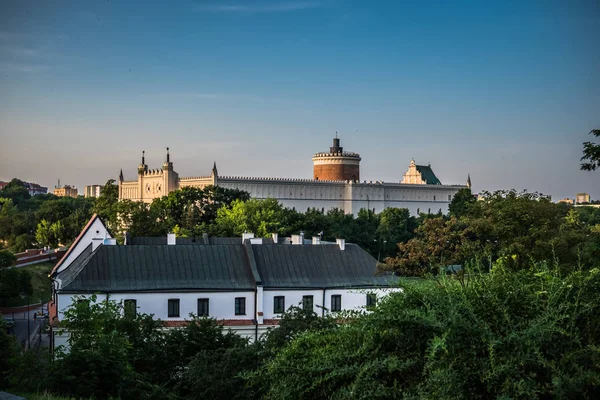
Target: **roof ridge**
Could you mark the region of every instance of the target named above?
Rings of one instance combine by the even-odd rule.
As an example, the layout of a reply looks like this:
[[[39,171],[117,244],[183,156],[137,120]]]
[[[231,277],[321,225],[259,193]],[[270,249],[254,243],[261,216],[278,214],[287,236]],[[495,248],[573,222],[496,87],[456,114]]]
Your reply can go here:
[[[94,213],[84,228],[77,237],[73,243],[68,250],[61,259],[54,267],[49,275],[49,276],[53,276],[58,270],[62,265],[71,253],[74,248],[75,248],[92,225],[95,220],[99,218],[98,214]],[[102,224],[105,225],[101,219]]]

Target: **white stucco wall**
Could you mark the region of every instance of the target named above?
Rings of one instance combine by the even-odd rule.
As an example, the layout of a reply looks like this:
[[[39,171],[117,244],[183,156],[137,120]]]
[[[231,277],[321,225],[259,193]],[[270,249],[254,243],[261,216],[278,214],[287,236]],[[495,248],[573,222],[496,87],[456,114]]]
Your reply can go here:
[[[308,295],[313,295],[313,311],[318,314],[321,315],[322,299],[323,290],[272,290],[264,289],[264,301],[263,305],[264,309],[264,319],[272,319],[280,317],[282,315],[278,313],[274,313],[274,296],[285,296],[285,306],[286,310],[292,306],[301,306],[303,296]]]
[[[94,242],[95,238],[98,243],[105,238],[112,238],[104,225],[98,217],[92,224],[74,248],[71,249],[69,253],[58,268],[57,273],[61,272],[69,266],[81,253],[84,249],[88,247],[90,243]]]
[[[274,198],[287,207],[303,213],[309,208],[327,211],[336,208],[355,215],[363,208],[373,210],[378,213],[389,207],[409,209],[412,216],[419,212],[426,213],[436,213],[440,210],[447,214],[449,204],[454,194],[464,186],[409,184],[389,182],[369,182],[319,181],[308,179],[288,179],[237,177],[210,177],[182,178],[169,184],[177,174],[172,171],[165,171],[164,177],[161,172],[156,176],[151,173],[139,176],[138,182],[121,182],[120,198],[129,198],[135,200],[152,201],[152,199],[168,193],[156,191],[156,182],[164,180],[163,187],[169,187],[169,191],[188,186],[201,187],[211,184],[216,184],[220,187],[247,191],[252,198],[261,199]],[[140,198],[138,190],[142,190]]]
[[[323,300],[323,290],[272,290],[264,289],[264,319],[271,319],[279,318],[282,315],[274,313],[274,296],[285,296],[285,308],[287,309],[292,306],[301,306],[303,296],[308,295],[313,295],[313,311],[320,315],[322,314]],[[367,297],[367,293],[372,293],[376,294],[378,299],[383,297],[394,291],[399,291],[400,289],[393,288],[385,289],[325,289],[325,302],[324,306],[327,310],[331,310],[331,295],[342,295],[342,310],[358,310],[363,309],[366,305]]]
[[[110,299],[118,302],[128,299],[133,299],[137,301],[137,309],[138,313],[153,314],[154,318],[166,321],[188,319],[190,313],[197,314],[197,300],[200,298],[209,298],[209,317],[220,319],[255,319],[254,298],[254,291],[246,291],[244,292],[205,292],[183,293],[165,293],[161,292],[153,293],[116,293],[110,295]],[[58,299],[58,311],[59,319],[62,319],[64,310],[72,304],[73,294],[59,294]],[[180,316],[168,318],[168,299],[180,299]],[[235,297],[246,297],[246,315],[235,315]],[[106,294],[97,294],[98,301],[106,300]]]
[[[204,292],[182,293],[116,293],[109,296],[111,300],[118,302],[129,299],[136,300],[138,313],[151,314],[157,319],[167,321],[188,319],[190,313],[197,314],[197,299],[202,298],[209,298],[209,316],[216,319],[239,320],[255,319],[254,297],[255,291],[245,291],[243,292]],[[314,311],[318,314],[322,314],[323,298],[323,290],[308,289],[304,290],[275,290],[265,289],[263,293],[263,302],[262,306],[264,319],[275,319],[282,315],[274,313],[274,296],[285,296],[285,308],[301,305],[303,296],[312,294],[313,298]],[[379,299],[398,289],[394,288],[384,289],[326,289],[324,308],[331,310],[331,295],[342,295],[342,310],[357,310],[362,308],[366,305],[367,293],[375,293]],[[58,294],[58,311],[59,319],[62,319],[65,310],[72,304],[74,295],[70,294]],[[180,317],[168,317],[168,299],[180,299]],[[235,315],[235,300],[238,296],[246,298],[246,315]],[[106,294],[97,294],[97,302],[106,300]],[[88,297],[92,293],[84,295]],[[261,300],[259,295],[257,301]],[[261,309],[260,304],[257,309]]]

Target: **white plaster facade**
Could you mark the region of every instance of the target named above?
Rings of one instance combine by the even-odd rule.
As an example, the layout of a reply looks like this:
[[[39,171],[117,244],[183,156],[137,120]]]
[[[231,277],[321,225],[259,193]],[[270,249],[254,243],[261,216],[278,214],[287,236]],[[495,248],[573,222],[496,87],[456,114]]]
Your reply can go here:
[[[108,299],[117,302],[122,302],[126,300],[135,300],[138,313],[151,314],[155,318],[164,321],[182,321],[189,320],[191,314],[198,314],[198,299],[209,299],[209,317],[221,321],[226,321],[224,327],[252,340],[256,339],[270,328],[276,326],[268,321],[280,318],[283,314],[274,312],[274,297],[283,296],[285,300],[285,311],[294,306],[302,306],[303,296],[313,296],[313,310],[318,316],[331,312],[332,295],[341,295],[341,311],[358,310],[366,309],[367,301],[367,294],[375,294],[378,300],[383,298],[393,292],[399,292],[400,288],[368,288],[287,290],[283,289],[267,289],[263,291],[261,287],[258,291],[222,292],[154,292],[142,293],[138,292],[126,293],[96,293],[96,302]],[[88,298],[95,293],[82,293],[76,294],[66,293],[57,295],[57,306],[59,321],[63,317],[64,311],[72,305],[76,296],[82,296]],[[168,303],[169,299],[180,299],[180,317],[168,317]],[[246,312],[242,315],[235,315],[235,299],[240,297],[246,298]],[[66,344],[68,336],[57,330],[55,337],[55,346]],[[248,320],[256,321],[248,325]],[[259,296],[259,292],[263,292],[264,296]],[[238,326],[235,321],[240,321]]]

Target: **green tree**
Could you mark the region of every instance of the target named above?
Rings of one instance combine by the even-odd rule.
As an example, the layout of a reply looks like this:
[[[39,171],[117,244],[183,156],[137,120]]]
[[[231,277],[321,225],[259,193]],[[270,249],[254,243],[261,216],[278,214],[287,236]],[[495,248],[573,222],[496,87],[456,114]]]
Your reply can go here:
[[[0,191],[0,197],[4,198],[11,199],[14,204],[18,205],[26,201],[31,197],[25,185],[21,180],[14,178]]]
[[[458,218],[466,214],[470,205],[476,202],[470,188],[463,188],[458,191],[453,197],[451,202],[449,206],[449,214]]]
[[[589,141],[583,142],[583,155],[580,161],[586,161],[581,164],[581,170],[594,171],[600,166],[600,145]],[[590,134],[600,138],[600,129],[595,129],[591,131],[590,130]]]
[[[7,250],[0,250],[0,268],[3,268],[11,266],[15,264],[17,259],[15,255],[11,252]]]
[[[220,208],[217,213],[217,217],[215,221],[215,231],[222,236],[239,236],[245,232],[253,232],[258,237],[266,237],[272,233],[283,231],[282,221],[284,217],[284,210],[280,203],[274,199],[256,200],[258,199],[251,199],[245,202],[238,200],[233,201],[231,205]]]
[[[107,225],[112,230],[116,232],[118,231],[118,198],[119,190],[118,185],[115,185],[115,180],[110,178],[102,188],[99,196],[95,200],[92,211],[98,215]]]
[[[404,292],[391,295],[368,313],[348,320],[337,329],[306,332],[293,340],[260,368],[257,373],[248,375],[249,381],[261,381],[265,390],[265,399],[322,399],[464,398],[475,399],[506,398],[573,398],[592,399],[600,396],[600,353],[597,347],[600,339],[598,286],[600,282],[600,270],[579,271],[566,275],[541,263],[517,272],[506,270],[499,264],[487,275],[471,273],[469,281],[441,278],[438,284],[416,283],[407,280],[400,284]]]
[[[381,256],[384,258],[396,255],[397,249],[397,244],[406,242],[412,237],[416,223],[414,217],[411,217],[408,209],[402,208],[388,208],[379,213],[379,225],[377,229],[376,236],[380,242],[381,250]]]
[[[141,202],[136,202],[128,200],[123,200],[118,203],[118,216],[121,229],[127,231],[133,236],[162,236],[163,232],[158,222],[160,217],[155,214],[155,209],[150,208],[148,204]]]
[[[23,252],[28,249],[32,248],[35,241],[35,236],[31,234],[22,234],[15,237],[13,243],[12,248],[16,253]]]
[[[31,275],[28,271],[17,268],[11,269],[0,269],[0,305],[6,305],[7,300],[19,297],[23,293],[31,295],[33,292],[33,287],[31,281]]]
[[[4,319],[0,319],[0,389],[6,389],[8,386],[8,376],[12,371],[13,365],[12,360],[18,356],[20,349],[15,336],[9,334]]]
[[[51,223],[44,219],[43,218],[37,227],[35,236],[38,243],[43,246],[48,246],[55,249],[61,241],[61,237],[63,234],[63,227],[60,220],[54,223]]]

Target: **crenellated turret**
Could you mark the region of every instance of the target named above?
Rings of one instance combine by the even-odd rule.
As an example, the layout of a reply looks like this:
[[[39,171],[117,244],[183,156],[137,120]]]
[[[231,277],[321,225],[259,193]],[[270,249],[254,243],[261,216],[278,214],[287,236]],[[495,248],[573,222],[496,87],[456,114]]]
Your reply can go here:
[[[336,131],[336,135],[333,140],[333,146],[330,147],[330,153],[316,153],[312,158],[314,166],[313,171],[313,180],[319,180],[342,181],[360,181],[360,163],[361,159],[359,154],[350,152],[344,152]]]

